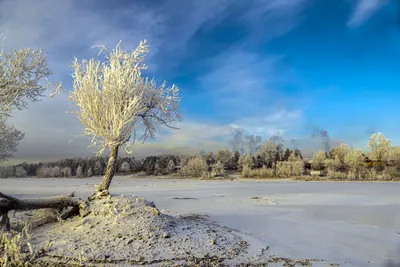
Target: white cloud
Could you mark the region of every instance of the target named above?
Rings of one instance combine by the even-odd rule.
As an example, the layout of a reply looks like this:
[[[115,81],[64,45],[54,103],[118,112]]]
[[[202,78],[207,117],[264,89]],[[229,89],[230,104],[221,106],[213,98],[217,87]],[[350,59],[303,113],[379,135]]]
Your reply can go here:
[[[350,18],[347,23],[349,27],[355,27],[359,26],[367,20],[376,12],[385,5],[388,1],[386,0],[358,0],[354,10]]]
[[[267,112],[262,115],[243,118],[235,122],[234,125],[241,128],[250,133],[252,133],[266,137],[272,136],[274,134],[278,132],[282,135],[284,135],[300,126],[303,123],[302,112],[298,110],[290,111],[283,109],[276,110]]]
[[[96,44],[103,44],[112,49],[121,39],[125,48],[133,48],[144,38],[149,39],[151,52],[148,63],[153,70],[157,68],[158,63],[156,59],[159,53],[178,55],[185,52],[185,45],[205,22],[222,14],[229,4],[229,0],[203,1],[172,0],[160,2],[157,7],[146,1],[135,1],[126,6],[114,7],[99,7],[98,2],[73,0],[67,1],[39,0],[2,0],[0,4],[0,27],[6,38],[3,44],[6,50],[23,47],[39,47],[48,55],[49,65],[56,74],[51,80],[55,81],[62,80],[65,85],[71,82],[68,65],[74,57],[94,57],[97,51],[91,51],[90,47]],[[261,104],[274,96],[273,85],[287,78],[289,71],[279,64],[280,55],[272,55],[266,58],[260,58],[255,54],[247,52],[239,46],[214,59],[213,69],[202,81],[203,85],[209,88],[214,100],[225,107],[226,112],[232,114],[232,121],[220,125],[192,121],[188,118],[180,124],[181,130],[172,131],[163,130],[158,136],[157,141],[138,146],[134,155],[148,155],[148,153],[164,153],[168,151],[185,151],[196,150],[201,142],[204,149],[212,150],[223,147],[231,135],[231,122],[252,132],[262,132],[269,133],[277,129],[286,129],[302,116],[285,110],[272,111]],[[63,113],[71,109],[68,100],[63,95],[53,99],[46,99],[37,103],[30,103],[27,110],[17,112],[10,121],[27,134],[21,142],[15,158],[30,160],[50,160],[65,157],[78,157],[91,156],[95,150],[86,148],[89,143],[89,138],[78,138],[69,142],[73,136],[81,133],[82,126],[74,119],[74,115]],[[242,18],[247,22],[255,37],[263,31],[258,23],[252,23],[253,18],[270,16],[269,23],[281,21],[286,17],[290,17],[290,22],[282,24],[278,27],[269,29],[270,38],[290,30],[298,21],[296,16],[305,1],[287,1],[285,5],[271,5],[272,1],[259,2],[257,9],[252,9]],[[259,122],[264,123],[260,128],[256,128]],[[111,5],[109,1],[101,4]],[[276,115],[263,116],[271,113]]]

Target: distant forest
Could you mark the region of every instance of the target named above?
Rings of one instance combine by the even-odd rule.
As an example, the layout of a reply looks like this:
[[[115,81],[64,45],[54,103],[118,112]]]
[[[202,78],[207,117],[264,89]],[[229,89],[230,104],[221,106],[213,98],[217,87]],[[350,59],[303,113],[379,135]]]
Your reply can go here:
[[[197,157],[201,157],[207,165],[207,170],[211,172],[213,168],[218,163],[222,164],[222,169],[235,171],[241,169],[240,159],[247,155],[225,149],[214,152],[204,153],[200,155],[176,155],[168,154],[156,156],[149,156],[142,159],[138,159],[134,157],[119,157],[116,172],[120,174],[124,174],[143,173],[147,175],[168,175],[177,173],[193,159]],[[12,166],[6,166],[0,167],[0,178],[8,178],[15,177],[19,178],[26,177],[39,177],[43,178],[54,177],[74,177],[79,178],[104,175],[109,157],[88,157],[84,158],[63,159],[52,162],[26,163],[26,162]],[[287,161],[292,153],[298,155],[302,158],[300,150],[293,150],[287,149],[280,154],[278,152],[274,161],[282,160]],[[260,155],[251,157],[254,168],[261,167],[267,163],[262,160]]]

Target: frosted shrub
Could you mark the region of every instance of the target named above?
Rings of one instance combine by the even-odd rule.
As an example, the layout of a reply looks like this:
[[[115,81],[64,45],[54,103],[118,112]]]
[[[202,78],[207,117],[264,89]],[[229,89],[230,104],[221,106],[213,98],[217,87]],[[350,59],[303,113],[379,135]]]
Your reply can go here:
[[[216,176],[217,175],[223,175],[225,172],[224,167],[224,163],[223,165],[222,161],[219,161],[215,164],[214,165],[212,169]]]
[[[361,178],[363,178],[365,180],[371,180],[369,181],[377,180],[377,172],[375,168],[362,168],[361,171]]]
[[[391,142],[390,140],[385,138],[383,134],[378,132],[371,135],[367,147],[371,150],[371,154],[372,158],[379,161],[384,160],[386,160],[390,149]]]
[[[292,166],[291,167],[292,171],[291,175],[294,176],[299,176],[303,175],[305,168],[304,162],[301,160],[296,160],[298,161],[290,162]]]
[[[390,166],[385,169],[384,170],[382,174],[384,179],[391,179],[398,178],[400,177],[400,173],[396,167]]]
[[[252,160],[249,154],[243,154],[245,155],[240,155],[238,162],[238,168],[241,172],[242,171],[244,166],[247,165],[247,166],[251,166],[252,162]]]
[[[276,176],[279,177],[290,177],[291,175],[292,164],[291,162],[283,161],[278,161],[276,164]]]
[[[42,168],[41,166],[37,172],[37,177],[42,178],[50,178],[52,174],[52,169],[48,167],[42,166]]]
[[[50,176],[53,177],[60,177],[62,176],[61,169],[59,166],[55,166],[51,168],[51,172]]]
[[[325,159],[326,161],[326,153],[323,151],[318,151],[313,155],[312,160],[311,166],[313,170],[323,170]]]
[[[262,168],[258,169],[254,169],[249,171],[249,173],[248,177],[253,178],[269,178],[274,177],[274,171],[272,168],[268,168],[264,165]]]
[[[250,166],[246,165],[245,164],[242,168],[242,176],[246,178],[249,178],[250,176],[251,169]]]
[[[101,162],[102,161],[96,161],[95,166],[95,175],[102,175],[103,173],[103,166]]]
[[[84,177],[83,172],[83,170],[81,166],[79,165],[77,168],[76,173],[76,177],[79,178],[83,178]]]
[[[336,179],[343,180],[347,179],[347,177],[346,173],[338,171],[336,171],[333,169],[332,168],[328,168],[327,173],[327,177],[331,179]]]
[[[15,174],[17,178],[27,177],[27,172],[23,166],[17,166],[15,170]]]
[[[205,160],[200,156],[196,156],[188,161],[186,166],[182,166],[181,172],[183,176],[202,177],[207,176],[208,166]]]
[[[72,171],[71,167],[66,167],[61,170],[62,173],[62,177],[66,177],[67,178],[72,177]]]
[[[219,150],[214,153],[214,157],[216,162],[220,161],[223,165],[225,167],[229,167],[230,164],[231,166],[233,155],[233,154],[230,150],[226,149],[222,149],[224,150]]]
[[[131,172],[131,167],[129,163],[125,161],[125,162],[122,163],[121,168],[121,172],[127,173]]]
[[[167,173],[169,174],[173,174],[175,171],[175,164],[173,160],[171,159],[168,164],[167,167]]]
[[[92,177],[93,176],[93,172],[91,167],[90,166],[87,172],[87,177]]]
[[[364,161],[363,160],[362,151],[360,150],[350,150],[346,156],[345,155],[344,161],[346,165],[349,169],[350,170],[349,174],[349,178],[352,179],[356,179],[360,176],[360,172],[362,171]]]

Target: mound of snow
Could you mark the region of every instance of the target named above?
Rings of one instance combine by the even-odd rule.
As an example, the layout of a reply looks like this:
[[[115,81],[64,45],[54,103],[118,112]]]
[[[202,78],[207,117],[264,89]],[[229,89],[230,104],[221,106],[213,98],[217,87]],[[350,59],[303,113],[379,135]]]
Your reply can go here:
[[[90,202],[90,214],[84,218],[75,218],[69,221],[52,223],[37,228],[31,242],[34,248],[45,247],[49,242],[53,242],[52,248],[48,253],[47,260],[52,259],[74,261],[84,261],[92,263],[107,264],[115,263],[119,266],[130,266],[134,264],[154,264],[158,263],[186,261],[194,258],[203,259],[233,260],[245,257],[248,245],[236,231],[219,225],[209,220],[205,216],[195,215],[188,215],[176,217],[161,213],[154,204],[142,198],[118,196]]]

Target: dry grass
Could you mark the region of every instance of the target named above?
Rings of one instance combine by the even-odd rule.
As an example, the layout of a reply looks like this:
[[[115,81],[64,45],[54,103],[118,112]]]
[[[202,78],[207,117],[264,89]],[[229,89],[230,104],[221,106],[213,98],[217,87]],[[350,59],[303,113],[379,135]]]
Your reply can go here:
[[[33,235],[30,233],[31,225],[27,220],[21,232],[18,232],[14,230],[5,233],[0,231],[0,266],[5,267],[24,267],[39,266],[34,261],[44,253],[49,250],[52,245],[50,242],[48,246],[35,251],[30,242],[29,241]]]

